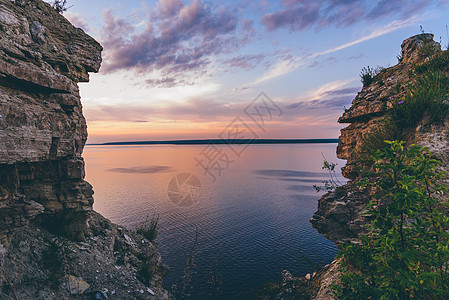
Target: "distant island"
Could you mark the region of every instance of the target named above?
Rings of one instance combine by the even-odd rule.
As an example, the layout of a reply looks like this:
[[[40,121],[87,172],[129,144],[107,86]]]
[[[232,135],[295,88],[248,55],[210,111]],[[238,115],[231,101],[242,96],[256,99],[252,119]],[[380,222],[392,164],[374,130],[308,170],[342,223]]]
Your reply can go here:
[[[119,142],[112,142],[96,144],[86,144],[89,145],[161,145],[191,145],[214,144],[299,144],[322,143],[338,143],[339,139],[198,139],[194,140],[182,140],[160,141],[141,141]]]

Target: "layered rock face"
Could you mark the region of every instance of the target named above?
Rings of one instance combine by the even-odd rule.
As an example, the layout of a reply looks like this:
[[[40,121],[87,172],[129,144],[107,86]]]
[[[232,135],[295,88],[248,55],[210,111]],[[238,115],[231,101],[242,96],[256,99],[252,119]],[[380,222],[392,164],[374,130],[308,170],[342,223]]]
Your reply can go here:
[[[82,114],[82,109],[77,83],[89,81],[88,72],[97,72],[100,66],[102,46],[81,30],[73,26],[49,5],[39,0],[18,1],[0,0],[0,243],[6,244],[11,233],[18,228],[25,226],[36,216],[48,229],[76,239],[83,239],[93,202],[93,189],[84,179],[84,163],[81,156],[87,137],[86,122]]]
[[[421,51],[424,45],[436,52],[440,52],[441,48],[439,44],[433,41],[433,34],[421,34],[406,39],[402,44],[402,60],[397,65],[382,70],[373,78],[373,82],[361,90],[353,101],[352,106],[339,118],[338,123],[349,123],[350,125],[341,130],[337,152],[338,158],[347,160],[346,166],[342,169],[343,176],[349,179],[348,183],[332,192],[325,195],[320,199],[318,209],[311,221],[314,227],[329,239],[338,243],[357,238],[360,233],[364,231],[364,225],[368,222],[363,215],[366,206],[370,199],[370,191],[361,189],[355,184],[361,177],[358,171],[361,161],[360,153],[372,147],[371,137],[384,127],[385,121],[385,115],[392,106],[395,97],[399,96],[416,77],[414,73],[415,67],[429,60],[426,54]],[[448,151],[449,124],[443,125],[428,124],[424,119],[416,129],[409,130],[407,138],[409,143],[416,143],[429,147],[436,157],[444,162],[449,162]],[[442,54],[447,55],[447,50]],[[449,168],[445,163],[444,168]]]
[[[80,29],[74,27],[48,4],[40,0],[0,0],[0,299],[168,299],[171,295],[162,288],[162,278],[167,270],[163,265],[155,244],[142,236],[112,223],[92,210],[93,192],[91,185],[84,180],[84,162],[81,156],[87,137],[86,121],[83,116],[77,83],[89,81],[89,72],[97,72],[100,66],[102,46]]]

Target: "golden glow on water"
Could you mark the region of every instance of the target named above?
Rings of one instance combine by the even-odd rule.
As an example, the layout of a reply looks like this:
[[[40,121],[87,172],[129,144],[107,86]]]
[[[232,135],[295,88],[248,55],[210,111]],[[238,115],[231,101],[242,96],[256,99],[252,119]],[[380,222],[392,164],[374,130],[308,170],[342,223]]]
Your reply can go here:
[[[209,262],[217,258],[222,274],[227,297],[231,298],[243,291],[248,291],[267,281],[277,281],[281,270],[288,269],[300,276],[312,271],[308,263],[298,258],[298,249],[314,263],[325,264],[332,261],[337,250],[335,246],[313,230],[309,221],[316,209],[319,196],[312,188],[313,184],[329,178],[321,168],[324,155],[328,160],[344,165],[335,156],[336,144],[297,144],[293,145],[251,145],[238,157],[225,145],[216,145],[219,150],[228,154],[232,162],[215,181],[196,165],[194,158],[199,156],[207,145],[175,146],[158,145],[152,146],[86,146],[84,154],[86,165],[86,180],[93,185],[95,193],[94,209],[117,223],[134,229],[143,223],[148,216],[160,215],[159,234],[157,240],[163,259],[171,268],[171,274],[164,280],[169,286],[182,276],[183,268],[197,227],[199,232],[199,254],[195,261],[198,267],[197,281],[205,285]],[[180,206],[169,197],[168,188],[169,182],[183,173],[193,174],[201,183],[201,197],[190,206]],[[178,191],[186,193],[185,185]]]

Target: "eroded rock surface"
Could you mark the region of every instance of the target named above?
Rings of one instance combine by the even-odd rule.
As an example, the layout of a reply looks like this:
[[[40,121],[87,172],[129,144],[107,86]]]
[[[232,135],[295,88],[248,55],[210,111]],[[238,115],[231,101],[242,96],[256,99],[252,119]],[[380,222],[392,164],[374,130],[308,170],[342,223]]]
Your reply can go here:
[[[41,0],[0,0],[0,299],[166,299],[170,296],[162,287],[162,277],[166,271],[155,245],[141,236],[113,224],[100,215],[92,211],[93,199],[93,187],[84,180],[85,174],[82,153],[87,137],[86,121],[82,113],[78,84],[89,80],[89,72],[97,72],[100,66],[102,46],[81,30],[73,26],[47,3]]]
[[[6,245],[11,234],[16,229],[27,225],[30,220],[37,216],[41,222],[55,232],[80,240],[84,239],[87,228],[87,223],[93,202],[93,189],[84,179],[84,163],[81,156],[87,137],[86,122],[83,115],[77,83],[81,81],[85,82],[89,80],[88,72],[97,72],[100,66],[102,46],[81,30],[73,26],[50,6],[42,1],[17,1],[1,0],[0,6],[0,195],[0,229],[0,242]]]
[[[365,225],[368,221],[363,214],[370,199],[370,190],[362,189],[355,183],[362,177],[359,173],[361,161],[360,153],[371,147],[372,138],[385,124],[385,115],[397,97],[401,97],[409,85],[416,78],[415,67],[429,59],[427,55],[421,51],[424,44],[433,51],[440,52],[441,48],[439,44],[433,41],[433,34],[421,34],[406,39],[402,44],[402,60],[397,65],[384,69],[377,74],[370,85],[363,87],[353,101],[351,107],[339,118],[338,123],[350,123],[347,127],[341,130],[337,152],[337,158],[348,160],[342,170],[343,176],[350,180],[347,184],[323,196],[319,201],[318,209],[311,221],[314,227],[327,238],[337,243],[354,239],[365,230]],[[444,162],[449,162],[448,147],[449,125],[437,125],[427,124],[425,119],[416,129],[409,132],[407,138],[409,143],[416,143],[429,147],[436,157]]]

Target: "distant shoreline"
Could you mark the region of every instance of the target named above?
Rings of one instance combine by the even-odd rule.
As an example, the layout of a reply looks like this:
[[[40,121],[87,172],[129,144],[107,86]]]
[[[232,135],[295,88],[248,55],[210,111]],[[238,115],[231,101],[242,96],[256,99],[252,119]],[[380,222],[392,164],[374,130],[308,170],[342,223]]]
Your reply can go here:
[[[252,140],[244,139],[198,139],[194,140],[182,140],[160,141],[141,141],[119,142],[98,143],[94,144],[86,144],[86,146],[105,146],[128,145],[194,145],[217,144],[301,144],[324,143],[338,143],[339,139],[256,139]]]

